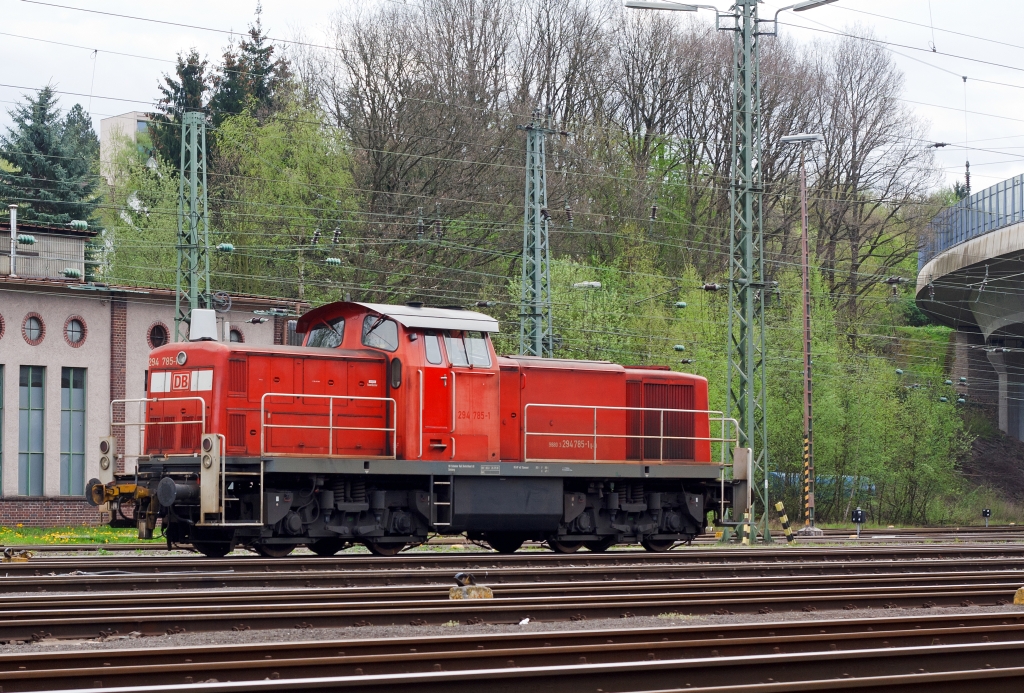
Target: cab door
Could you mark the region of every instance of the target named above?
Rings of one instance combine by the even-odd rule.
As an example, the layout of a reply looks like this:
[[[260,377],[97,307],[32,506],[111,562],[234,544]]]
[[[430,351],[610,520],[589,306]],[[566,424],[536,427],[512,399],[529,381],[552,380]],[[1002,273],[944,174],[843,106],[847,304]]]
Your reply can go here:
[[[443,355],[438,334],[427,332],[423,337],[424,358],[420,386],[420,408],[421,432],[419,450],[419,457],[423,459],[452,459],[452,444],[454,397],[454,376]]]

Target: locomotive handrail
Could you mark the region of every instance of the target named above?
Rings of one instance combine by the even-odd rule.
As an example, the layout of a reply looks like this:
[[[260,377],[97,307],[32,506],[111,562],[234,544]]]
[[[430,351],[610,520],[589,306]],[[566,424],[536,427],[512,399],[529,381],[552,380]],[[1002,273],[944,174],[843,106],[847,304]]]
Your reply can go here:
[[[725,460],[725,443],[739,443],[739,426],[736,419],[724,416],[724,412],[713,410],[680,409],[644,407],[620,407],[589,405],[577,405],[530,403],[524,406],[523,435],[523,450],[524,462],[543,461],[549,458],[532,458],[528,456],[529,436],[550,437],[571,436],[592,438],[593,461],[597,461],[598,440],[606,438],[619,438],[629,440],[659,440],[659,454],[657,461],[664,462],[664,441],[684,441],[688,440],[712,443],[722,443],[720,467],[728,466]],[[568,432],[530,432],[529,427],[529,408],[567,409],[588,410],[593,411],[593,429],[592,433]],[[625,412],[660,413],[659,435],[651,435],[624,433],[598,433],[598,411],[620,411]],[[699,436],[664,436],[664,418],[666,412],[674,414],[707,414],[709,423],[716,422],[721,424],[721,433],[719,438]],[[735,430],[735,437],[726,437],[727,426]]]
[[[390,397],[368,397],[341,395],[321,395],[301,393],[287,393],[269,392],[263,394],[261,398],[260,416],[261,422],[261,456],[266,456],[266,429],[271,428],[322,430],[327,430],[329,439],[327,457],[353,457],[349,455],[335,455],[333,450],[334,442],[334,431],[352,430],[357,431],[377,431],[391,434],[391,455],[371,456],[387,459],[395,459],[397,455],[397,403],[395,399]],[[303,425],[299,424],[267,424],[266,399],[269,397],[283,397],[317,399],[328,399],[328,426]],[[372,427],[334,426],[334,399],[385,402],[391,405],[391,416],[392,426]],[[306,456],[321,456],[319,455],[302,455]]]
[[[190,396],[188,397],[151,398],[115,399],[110,402],[109,420],[111,429],[116,426],[124,427],[133,426],[142,427],[139,438],[140,450],[139,455],[128,455],[126,449],[124,457],[142,457],[145,453],[146,427],[156,425],[201,425],[200,437],[206,433],[206,400],[200,396]],[[199,421],[160,421],[152,422],[144,420],[147,412],[143,412],[143,421],[137,422],[115,421],[114,412],[114,405],[118,403],[125,404],[129,403],[172,402],[178,401],[201,401],[200,413],[201,417]],[[178,456],[191,456],[193,452],[175,454]],[[176,456],[172,452],[171,456]]]

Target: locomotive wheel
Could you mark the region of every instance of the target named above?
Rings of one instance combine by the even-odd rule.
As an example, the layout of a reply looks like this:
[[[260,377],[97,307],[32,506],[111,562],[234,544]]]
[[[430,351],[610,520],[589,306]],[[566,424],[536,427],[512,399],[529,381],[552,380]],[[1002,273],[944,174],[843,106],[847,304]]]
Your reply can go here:
[[[672,540],[661,540],[645,539],[640,542],[644,549],[650,552],[667,552],[675,545],[676,541]]]
[[[617,544],[618,540],[616,536],[611,536],[600,540],[594,541],[584,542],[583,546],[592,552],[599,553],[604,552],[611,547]]]
[[[365,545],[368,550],[375,555],[387,557],[394,556],[396,555],[405,548],[407,544],[403,543],[387,543],[387,544],[371,542],[366,542]]]
[[[287,556],[296,548],[295,545],[269,544],[257,544],[252,546],[252,549],[261,556],[271,558],[282,558]]]
[[[566,542],[553,539],[548,539],[547,544],[554,552],[564,554],[571,554],[576,552],[584,545],[583,542]]]
[[[201,553],[205,556],[211,558],[220,558],[225,556],[230,552],[231,548],[230,543],[223,542],[192,541],[193,548]]]
[[[492,533],[485,536],[485,540],[487,544],[496,551],[502,554],[510,554],[514,553],[521,547],[525,540],[522,536],[512,533]]]
[[[324,557],[332,556],[347,547],[346,543],[343,539],[327,538],[317,540],[307,545],[307,548],[317,555]]]

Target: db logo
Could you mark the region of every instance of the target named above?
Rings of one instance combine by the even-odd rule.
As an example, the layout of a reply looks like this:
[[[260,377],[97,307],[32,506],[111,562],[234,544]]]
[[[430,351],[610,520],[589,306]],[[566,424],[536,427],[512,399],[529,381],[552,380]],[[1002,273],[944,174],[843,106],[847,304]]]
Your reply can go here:
[[[171,390],[190,390],[190,380],[191,372],[176,372],[172,374]]]

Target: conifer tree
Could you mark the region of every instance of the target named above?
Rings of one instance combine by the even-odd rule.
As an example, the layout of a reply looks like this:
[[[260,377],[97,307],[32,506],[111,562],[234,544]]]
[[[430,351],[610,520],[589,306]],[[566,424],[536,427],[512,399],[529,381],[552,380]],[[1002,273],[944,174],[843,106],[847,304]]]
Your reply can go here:
[[[5,164],[0,170],[0,202],[19,204],[19,218],[25,221],[62,226],[72,220],[90,220],[94,219],[97,180],[95,166],[99,149],[99,144],[87,113],[78,104],[62,119],[54,89],[48,86],[9,111],[13,124],[0,139],[0,158]]]
[[[283,56],[275,58],[275,47],[270,43],[261,23],[261,7],[257,5],[255,22],[249,26],[248,36],[242,39],[236,48],[233,44],[224,52],[222,65],[213,79],[214,92],[210,102],[210,108],[214,124],[219,126],[225,119],[251,109],[258,118],[281,108],[281,97],[291,79],[291,72],[288,62]]]
[[[167,161],[175,164],[179,161],[181,144],[181,118],[184,113],[194,111],[206,111],[209,88],[208,61],[200,56],[194,48],[187,53],[178,53],[174,77],[164,73],[163,83],[158,86],[162,96],[157,105],[158,112],[151,114],[150,134],[156,150]]]

